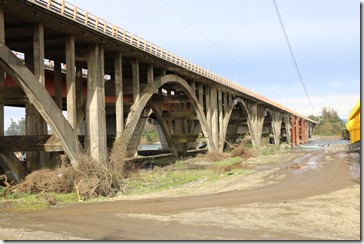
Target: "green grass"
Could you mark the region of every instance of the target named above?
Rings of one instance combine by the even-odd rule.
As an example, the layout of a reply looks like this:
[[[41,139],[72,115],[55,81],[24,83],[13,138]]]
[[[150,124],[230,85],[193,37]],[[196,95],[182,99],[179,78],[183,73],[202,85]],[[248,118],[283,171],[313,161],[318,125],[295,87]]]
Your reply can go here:
[[[0,187],[0,203],[2,202],[8,205],[12,210],[17,211],[25,211],[25,212],[38,210],[43,209],[49,206],[48,199],[52,199],[58,205],[67,204],[75,202],[78,200],[77,195],[74,193],[65,194],[47,193],[45,194],[41,193],[33,194],[21,192],[18,193],[9,191],[6,187]]]
[[[130,178],[127,182],[128,193],[131,194],[160,191],[177,187],[200,179],[209,178],[212,170],[185,170],[165,171],[161,168],[155,167],[152,171],[143,173],[139,175],[139,177]]]
[[[186,184],[199,181],[204,182],[212,182],[225,177],[230,177],[236,175],[241,175],[251,173],[252,169],[234,168],[227,172],[221,172],[217,169],[227,166],[240,163],[243,160],[239,157],[235,157],[233,158],[228,158],[224,160],[210,163],[209,167],[198,169],[189,169],[192,163],[188,160],[184,161],[177,161],[172,167],[154,167],[153,170],[136,173],[126,180],[126,190],[125,194],[136,194],[154,192],[186,186]]]
[[[218,161],[213,163],[213,165],[220,166],[227,166],[233,164],[238,163],[242,161],[242,158],[240,157],[234,157],[232,158],[228,158],[222,161]]]

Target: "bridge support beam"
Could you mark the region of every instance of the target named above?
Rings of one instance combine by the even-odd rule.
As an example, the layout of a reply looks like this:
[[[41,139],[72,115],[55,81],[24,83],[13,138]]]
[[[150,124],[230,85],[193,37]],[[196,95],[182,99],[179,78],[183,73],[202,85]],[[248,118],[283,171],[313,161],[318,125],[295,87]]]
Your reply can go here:
[[[255,103],[250,105],[251,107],[251,111],[248,110],[249,117],[248,120],[248,124],[250,128],[250,131],[252,139],[252,143],[254,147],[260,147],[261,143],[263,127],[264,123],[264,108],[261,106]]]
[[[224,130],[224,121],[223,102],[223,94],[221,88],[218,88],[218,114],[219,120],[218,118],[219,128],[219,137],[217,143],[218,148],[221,153],[223,151],[224,143],[224,134],[223,136]]]
[[[0,43],[3,45],[5,45],[5,27],[4,16],[4,12],[2,7],[0,7]],[[3,136],[5,128],[4,127],[4,105],[2,100],[0,100],[0,136]],[[4,86],[5,77],[4,76],[4,71],[1,67],[0,69],[0,88],[1,90]]]
[[[296,132],[295,131],[296,135],[296,144],[297,146],[300,145],[300,119],[298,118],[296,118],[296,122],[295,126]]]
[[[282,116],[282,115],[278,113],[274,113],[273,116],[272,127],[274,138],[274,142],[276,146],[279,146],[280,142],[281,134]]]
[[[107,163],[107,144],[106,125],[105,102],[104,72],[104,48],[97,44],[89,47],[89,53],[87,62],[88,64],[87,96],[86,113],[86,118],[87,128],[85,141],[86,151],[97,161],[101,163]]]
[[[212,87],[211,85],[210,89],[211,103],[211,127],[213,142],[216,148],[217,149],[218,149],[219,139],[219,125],[218,106],[218,92],[216,87]]]
[[[305,120],[303,119],[301,119],[301,142],[303,145],[306,141],[306,133],[305,124]]]
[[[132,61],[132,75],[133,93],[133,99],[134,103],[137,103],[140,99],[140,84],[139,61],[135,59],[135,60]]]
[[[114,76],[115,82],[115,87],[116,101],[115,105],[116,119],[116,139],[120,138],[124,130],[124,115],[123,94],[123,90],[122,69],[122,57],[121,53],[117,53],[115,57],[114,67],[115,71],[115,78]]]
[[[292,145],[293,147],[297,146],[297,141],[296,136],[297,138],[296,122],[296,118],[293,116],[292,115],[290,119],[291,125],[291,139]]]
[[[67,100],[67,118],[69,122],[73,129],[77,132],[77,122],[76,91],[76,87],[75,64],[75,41],[74,37],[71,35],[67,37],[66,42],[66,66]]]
[[[34,26],[33,39],[33,48],[32,52],[26,53],[25,61],[28,66],[33,72],[35,76],[43,87],[45,86],[45,79],[44,56],[44,28],[42,24],[37,24]],[[26,107],[26,131],[27,135],[46,135],[48,134],[46,122],[44,120],[33,104],[27,102]],[[38,170],[43,167],[51,167],[50,163],[49,154],[45,152],[27,152],[27,157],[26,166],[29,172],[33,171]]]

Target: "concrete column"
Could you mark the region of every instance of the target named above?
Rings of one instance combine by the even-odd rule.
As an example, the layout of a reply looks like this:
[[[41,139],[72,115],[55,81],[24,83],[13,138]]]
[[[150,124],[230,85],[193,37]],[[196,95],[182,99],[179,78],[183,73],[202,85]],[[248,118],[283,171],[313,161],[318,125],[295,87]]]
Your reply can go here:
[[[152,64],[151,63],[148,67],[147,72],[147,83],[149,84],[153,83],[154,79],[154,68]]]
[[[62,85],[61,62],[58,60],[54,60],[54,74],[55,92],[55,102],[58,107],[62,112]]]
[[[203,111],[204,106],[203,95],[203,85],[201,82],[198,87],[198,98],[200,105]]]
[[[133,99],[134,103],[138,102],[140,98],[140,82],[139,61],[135,59],[132,62],[132,74],[133,92]]]
[[[2,7],[0,7],[0,44],[5,45],[5,35],[4,16],[4,12]],[[4,127],[4,105],[1,100],[0,103],[0,136],[3,136],[5,128]],[[3,69],[0,68],[0,89],[2,89],[4,85],[4,73]]]
[[[296,120],[292,115],[290,119],[291,125],[291,132],[292,146],[296,146],[297,145],[296,142]]]
[[[218,88],[218,101],[217,99],[218,107],[218,111],[219,131],[219,139],[217,147],[218,147],[219,151],[223,152],[224,141],[221,141],[224,139],[223,130],[224,132],[223,123],[223,106],[222,101],[223,97],[221,88]]]
[[[209,128],[207,129],[212,130],[211,121],[211,105],[210,107],[211,103],[210,88],[211,87],[207,85],[205,88],[206,104],[206,111],[207,109],[206,114],[207,124]]]
[[[34,29],[33,41],[33,45],[34,53],[33,51],[34,59],[34,75],[38,78],[40,83],[45,86],[45,78],[44,57],[44,29],[43,25],[39,24],[37,24]]]
[[[251,111],[248,111],[249,115],[248,122],[249,130],[252,137],[252,143],[254,147],[260,147],[261,143],[262,133],[264,122],[264,109],[262,108],[257,104],[252,104],[251,107]]]
[[[169,128],[170,133],[172,133],[174,129],[173,126],[173,121],[171,119],[167,119],[169,120],[166,120],[167,127]],[[169,102],[168,105],[168,113],[171,114],[172,110],[172,103]],[[169,91],[168,90],[167,95],[171,100],[172,93],[171,95],[171,91]],[[163,111],[163,110],[164,109],[160,110]],[[162,112],[161,113],[162,115]]]
[[[300,120],[298,117],[296,120],[296,126],[295,124],[296,128],[295,126],[296,132],[296,145],[300,145]]]
[[[68,121],[73,129],[77,132],[77,113],[76,90],[75,67],[75,41],[74,36],[71,35],[66,38],[66,69],[67,91],[67,117]]]
[[[25,57],[29,67],[37,78],[40,84],[45,85],[44,53],[44,28],[42,24],[37,24],[34,26],[33,39],[33,48],[32,52],[27,53]],[[26,131],[27,135],[48,135],[47,127],[46,123],[37,110],[33,104],[26,104]],[[43,167],[50,167],[49,153],[43,152],[27,152],[27,159],[26,164],[29,171],[34,171],[39,169]]]
[[[215,148],[218,149],[219,141],[219,123],[218,104],[218,92],[216,87],[210,87],[211,89],[211,113],[211,127],[213,139],[214,145],[215,143]]]
[[[83,107],[84,103],[83,88],[83,80],[82,67],[80,64],[76,64],[76,116],[77,130],[79,135],[84,135],[84,131],[81,127],[82,122],[83,122],[85,117],[85,113]]]
[[[274,142],[276,146],[280,145],[281,131],[282,120],[282,116],[280,114],[276,113],[274,113],[273,116],[272,126],[274,138]]]
[[[303,145],[306,141],[306,136],[305,123],[304,119],[301,119],[301,142]]]
[[[223,93],[223,98],[224,106],[223,111],[224,109],[224,117],[228,111],[228,95],[226,91]]]
[[[122,67],[122,57],[121,53],[117,53],[115,57],[115,65],[114,63],[115,71],[115,84],[116,104],[115,103],[116,111],[116,133],[117,139],[121,136],[124,130],[124,115],[123,94],[123,88]]]
[[[194,80],[193,79],[190,83],[189,81],[189,84],[191,88],[191,90],[192,90],[194,95],[196,95],[196,84]]]
[[[90,47],[88,58],[88,69],[87,92],[86,117],[87,127],[85,142],[86,148],[95,160],[101,163],[106,163],[107,159],[107,143],[106,126],[105,103],[104,67],[104,50],[100,45],[96,44]]]
[[[231,105],[232,107],[233,101],[232,94],[229,94],[228,96],[227,103],[228,101],[227,105],[228,103],[228,107],[229,109]]]

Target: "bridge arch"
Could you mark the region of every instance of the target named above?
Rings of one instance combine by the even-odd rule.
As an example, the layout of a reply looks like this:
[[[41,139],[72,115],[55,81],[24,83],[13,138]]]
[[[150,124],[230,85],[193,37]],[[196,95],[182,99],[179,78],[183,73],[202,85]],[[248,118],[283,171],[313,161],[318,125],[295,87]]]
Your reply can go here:
[[[247,136],[248,134],[252,137],[252,125],[251,116],[249,112],[248,107],[245,101],[241,98],[236,98],[233,103],[232,103],[228,109],[224,119],[223,130],[223,139],[222,137],[220,146],[222,150],[224,147],[225,142],[230,139],[228,135],[229,131],[229,125],[231,121],[234,111],[238,110],[239,109],[239,107],[242,112],[242,114],[240,112],[240,116],[243,115],[246,118],[247,122],[248,131],[244,131]],[[238,129],[237,127],[235,135],[237,135]],[[235,141],[236,141],[235,138],[230,138]]]
[[[264,111],[264,120],[262,130],[262,138],[267,137],[268,139],[267,143],[270,144],[276,144],[276,135],[275,122],[277,119],[277,115],[268,108],[267,107]]]
[[[182,90],[184,94],[188,97],[200,123],[202,132],[206,139],[208,150],[214,150],[218,147],[213,143],[211,131],[208,125],[203,109],[200,104],[194,92],[191,88],[189,84],[184,79],[177,75],[173,74],[169,74],[164,76],[156,78],[153,82],[149,84],[145,87],[139,100],[133,104],[131,108],[126,121],[124,133],[123,138],[128,145],[134,130],[143,111],[146,106],[155,92],[155,91],[159,89],[164,85],[168,83],[173,83],[178,85]],[[168,135],[165,136],[168,137]]]
[[[290,118],[288,114],[284,114],[283,116],[282,114],[281,129],[281,142],[288,142],[286,143],[291,144],[291,127]]]
[[[4,45],[0,45],[0,67],[19,85],[30,101],[35,107],[42,117],[50,127],[55,135],[60,139],[63,148],[69,158],[72,165],[77,166],[77,159],[78,155],[83,153],[83,149],[79,141],[75,132],[68,121],[66,120],[61,111],[57,106],[45,88],[34,75],[19,58],[15,56],[13,52],[9,48]]]

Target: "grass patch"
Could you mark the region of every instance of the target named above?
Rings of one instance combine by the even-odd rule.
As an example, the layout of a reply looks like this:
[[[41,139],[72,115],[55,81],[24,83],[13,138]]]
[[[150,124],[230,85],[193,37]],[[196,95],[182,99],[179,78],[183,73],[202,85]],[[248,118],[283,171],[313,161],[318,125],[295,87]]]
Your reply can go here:
[[[222,161],[218,161],[213,163],[213,165],[220,166],[227,166],[233,164],[238,163],[242,161],[242,158],[240,157],[234,157],[232,158],[228,158]]]
[[[251,173],[253,169],[242,164],[242,157],[233,157],[231,158],[227,158],[223,160],[212,162],[206,162],[202,165],[200,160],[196,161],[191,159],[181,160],[177,161],[174,165],[170,165],[167,167],[155,167],[151,170],[140,172],[136,172],[127,179],[125,183],[126,184],[124,194],[132,195],[134,194],[149,193],[182,187],[187,187],[190,185],[201,184],[205,182],[211,182],[227,177]]]
[[[0,201],[2,205],[6,206],[7,209],[15,211],[27,212],[32,211],[43,209],[50,206],[67,204],[76,202],[78,199],[76,193],[61,194],[53,193],[39,193],[33,194],[35,193],[17,192],[12,192],[4,187],[0,187]]]
[[[132,177],[127,180],[127,194],[132,194],[150,192],[160,191],[174,188],[196,181],[200,179],[205,179],[210,178],[211,172],[212,170],[164,170],[158,167],[156,167],[149,172],[143,172],[136,176]]]

